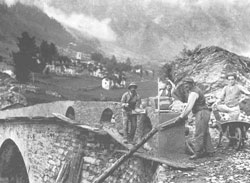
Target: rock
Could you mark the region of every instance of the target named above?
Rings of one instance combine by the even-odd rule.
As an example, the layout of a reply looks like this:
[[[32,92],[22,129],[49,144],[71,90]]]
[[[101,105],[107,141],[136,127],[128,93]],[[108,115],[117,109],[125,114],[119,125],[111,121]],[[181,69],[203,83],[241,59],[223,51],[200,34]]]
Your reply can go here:
[[[223,159],[220,157],[216,157],[214,161],[221,161]]]
[[[250,62],[250,59],[245,57],[240,56],[218,47],[213,46],[209,47],[201,48],[199,50],[193,51],[190,55],[177,58],[173,63],[173,69],[175,73],[172,73],[172,77],[177,81],[186,76],[192,77],[207,93],[213,91],[216,95],[220,89],[225,85],[224,81],[226,73],[233,72],[237,73],[238,77],[243,85],[250,86],[249,78],[249,74],[250,69],[247,64]]]

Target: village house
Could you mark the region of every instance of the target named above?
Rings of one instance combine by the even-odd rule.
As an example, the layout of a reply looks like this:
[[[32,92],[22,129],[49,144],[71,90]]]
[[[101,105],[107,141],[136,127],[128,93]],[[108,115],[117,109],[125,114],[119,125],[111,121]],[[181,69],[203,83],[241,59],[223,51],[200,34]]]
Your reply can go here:
[[[111,79],[107,77],[106,77],[102,79],[102,88],[108,90],[112,89],[114,86],[114,81]]]
[[[80,52],[76,52],[76,59],[81,60],[82,58],[82,53]]]
[[[104,77],[104,74],[101,69],[98,69],[93,71],[92,70],[91,75],[95,77],[102,78]]]

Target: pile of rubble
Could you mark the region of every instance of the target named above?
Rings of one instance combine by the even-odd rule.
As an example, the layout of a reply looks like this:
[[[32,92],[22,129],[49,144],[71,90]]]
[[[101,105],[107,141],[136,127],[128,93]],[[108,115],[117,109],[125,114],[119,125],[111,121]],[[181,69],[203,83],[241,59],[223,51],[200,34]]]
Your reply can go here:
[[[233,182],[245,183],[249,182],[250,175],[248,173],[250,169],[249,152],[249,148],[244,149],[244,150],[236,152],[231,149],[218,149],[215,156],[210,158],[205,158],[194,161],[196,168],[194,171],[187,172],[179,170],[174,170],[168,167],[163,166],[159,168],[157,173],[160,175],[160,180],[157,182],[170,182],[175,183],[179,182],[186,183],[190,182],[209,183],[235,183]]]
[[[16,80],[12,78],[7,74],[3,73],[0,73],[0,110],[5,110],[11,108],[23,107],[27,105],[27,101],[23,94],[22,93],[22,89],[19,84],[17,84]]]
[[[185,54],[180,58],[177,58],[173,63],[173,67],[174,73],[172,73],[173,77],[177,81],[186,76],[194,78],[195,81],[202,86],[206,93],[212,93],[217,94],[219,90],[223,88],[226,85],[225,78],[226,73],[233,72],[237,73],[239,82],[243,85],[250,87],[250,80],[247,78],[250,78],[249,71],[250,73],[250,59],[245,57],[240,56],[218,47],[213,46],[209,47],[196,49],[192,52]]]
[[[8,74],[0,72],[0,110],[4,110],[12,108],[17,108],[22,107],[33,104],[30,98],[29,98],[32,93],[36,97],[37,95],[42,96],[46,96],[55,98],[60,99],[63,97],[58,93],[54,91],[49,90],[45,90],[32,84],[22,84],[18,83],[15,79]],[[40,99],[37,99],[38,103],[39,103]]]

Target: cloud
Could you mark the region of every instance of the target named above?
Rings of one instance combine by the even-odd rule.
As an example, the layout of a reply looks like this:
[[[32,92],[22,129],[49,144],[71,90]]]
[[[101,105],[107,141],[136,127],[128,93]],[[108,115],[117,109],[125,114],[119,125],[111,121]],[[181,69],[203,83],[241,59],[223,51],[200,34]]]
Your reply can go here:
[[[111,19],[107,18],[102,20],[95,19],[97,18],[87,16],[82,13],[76,13],[72,12],[71,14],[67,14],[61,10],[57,8],[50,6],[50,0],[4,0],[5,3],[9,6],[11,6],[19,2],[23,4],[36,6],[37,7],[46,13],[48,16],[53,18],[59,22],[63,25],[67,27],[75,29],[82,33],[96,38],[101,40],[108,41],[114,41],[116,40],[116,36],[115,32],[111,29],[110,24]]]
[[[115,41],[116,39],[116,35],[114,31],[110,28],[109,24],[111,20],[112,19],[107,18],[100,21],[93,17],[90,17],[83,14],[75,13],[68,15],[59,9],[49,6],[46,4],[44,4],[42,10],[49,16],[54,18],[55,19],[68,27],[73,28],[81,32],[97,38],[100,39],[107,41]]]
[[[11,6],[15,4],[16,4],[17,0],[5,0],[4,2],[10,7]]]
[[[238,4],[250,4],[250,0],[243,0],[245,1],[239,0],[143,0],[143,5],[146,6],[150,4],[152,2],[157,2],[155,1],[165,4],[175,6],[180,8],[184,8],[186,9],[190,7],[191,6],[196,6],[204,8],[217,4],[231,5]]]
[[[36,1],[30,0],[3,0],[3,2],[5,2],[9,7],[14,5],[19,2],[26,5],[33,5],[37,2]]]

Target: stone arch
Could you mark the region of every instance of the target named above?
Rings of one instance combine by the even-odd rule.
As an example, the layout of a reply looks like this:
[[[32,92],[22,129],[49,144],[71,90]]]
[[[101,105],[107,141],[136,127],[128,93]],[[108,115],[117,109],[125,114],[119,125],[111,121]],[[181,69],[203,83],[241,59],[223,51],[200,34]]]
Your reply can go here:
[[[110,108],[106,108],[102,113],[101,117],[100,122],[111,122],[112,116],[113,116],[113,112]]]
[[[0,149],[0,177],[3,181],[4,180],[9,183],[29,183],[29,179],[25,164],[21,152],[20,152],[18,147],[15,143],[15,142],[10,139],[8,139],[4,141]]]
[[[65,116],[73,120],[75,120],[75,112],[74,108],[70,106],[69,108],[68,106]]]

